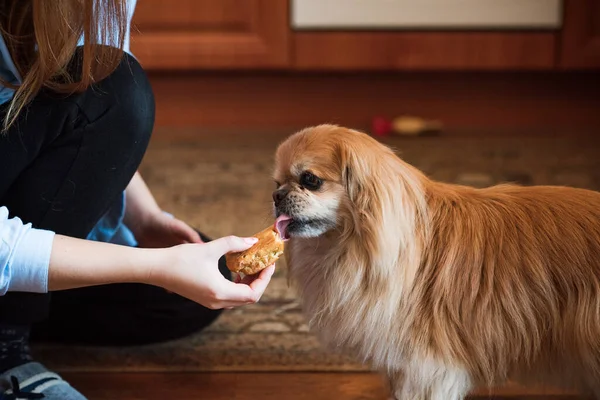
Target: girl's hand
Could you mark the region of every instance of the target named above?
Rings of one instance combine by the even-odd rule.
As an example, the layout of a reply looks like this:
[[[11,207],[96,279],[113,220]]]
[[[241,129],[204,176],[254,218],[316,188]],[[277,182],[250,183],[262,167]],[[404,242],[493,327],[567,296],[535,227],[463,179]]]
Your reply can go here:
[[[133,233],[138,243],[139,247],[146,248],[164,248],[186,243],[201,243],[202,241],[198,233],[184,222],[173,217],[165,213],[161,210],[149,189],[140,174],[136,172],[126,189],[126,205],[124,219],[125,224]]]
[[[265,269],[257,276],[240,283],[231,282],[221,275],[218,268],[218,260],[226,253],[246,250],[256,243],[256,238],[241,238],[233,236],[228,236],[208,243],[179,245],[169,249],[159,250],[167,252],[169,262],[161,267],[152,269],[149,279],[150,283],[160,286],[212,309],[230,308],[258,302],[270,281],[275,269],[274,265]]]
[[[163,248],[188,243],[202,243],[200,236],[196,231],[184,222],[169,215],[161,211],[158,211],[146,216],[133,227],[132,230],[139,246],[143,248]]]

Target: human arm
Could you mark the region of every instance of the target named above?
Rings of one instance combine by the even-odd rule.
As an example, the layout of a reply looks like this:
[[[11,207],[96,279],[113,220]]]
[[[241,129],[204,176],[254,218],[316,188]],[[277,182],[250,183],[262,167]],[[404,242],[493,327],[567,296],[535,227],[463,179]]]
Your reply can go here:
[[[256,242],[250,238],[227,237],[218,239],[209,243],[181,245],[165,249],[143,249],[75,239],[57,235],[54,241],[50,261],[48,280],[49,291],[104,284],[132,282],[150,284],[162,287],[213,309],[234,307],[258,301],[266,288],[274,271],[274,266],[267,268],[254,280],[241,283],[234,283],[223,277],[217,267],[219,258],[225,253],[231,251],[243,251]]]
[[[135,282],[159,286],[188,298],[210,308],[222,308],[233,307],[258,301],[268,284],[274,270],[272,266],[263,271],[256,280],[239,285],[224,278],[218,270],[218,259],[228,251],[243,251],[253,244],[237,237],[221,238],[207,244],[187,244],[164,249],[142,249],[66,237],[47,231],[36,229],[16,218],[9,218],[8,209],[0,206],[0,296],[13,291],[42,293],[51,291],[113,283]]]

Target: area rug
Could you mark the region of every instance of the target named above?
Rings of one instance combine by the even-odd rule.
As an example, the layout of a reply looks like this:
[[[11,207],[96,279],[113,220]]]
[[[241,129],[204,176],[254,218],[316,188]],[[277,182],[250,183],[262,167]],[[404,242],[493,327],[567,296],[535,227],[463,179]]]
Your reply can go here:
[[[121,348],[67,347],[47,344],[35,346],[34,351],[37,357],[51,368],[61,371],[361,371],[367,368],[350,358],[321,346],[305,324],[296,296],[287,284],[285,263],[281,261],[271,284],[258,304],[227,311],[207,330],[183,339],[159,345]],[[151,143],[141,171],[162,207],[213,237],[228,235],[250,235],[272,223],[271,208],[271,192],[274,186],[270,177],[275,147],[285,136],[272,134],[206,135],[189,135],[187,140],[171,141],[156,140]],[[503,138],[441,136],[437,137],[385,140],[407,161],[413,164],[435,179],[481,187],[509,181],[525,184],[553,184],[600,189],[600,144],[594,139],[539,136],[532,138],[514,136]]]

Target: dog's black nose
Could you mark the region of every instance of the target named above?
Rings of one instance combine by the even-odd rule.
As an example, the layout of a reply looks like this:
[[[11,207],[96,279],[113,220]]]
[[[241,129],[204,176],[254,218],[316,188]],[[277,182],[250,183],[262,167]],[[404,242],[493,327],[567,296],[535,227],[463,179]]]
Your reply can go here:
[[[288,193],[288,190],[284,189],[279,189],[275,191],[274,191],[272,195],[275,206],[277,207],[281,201],[285,198]]]

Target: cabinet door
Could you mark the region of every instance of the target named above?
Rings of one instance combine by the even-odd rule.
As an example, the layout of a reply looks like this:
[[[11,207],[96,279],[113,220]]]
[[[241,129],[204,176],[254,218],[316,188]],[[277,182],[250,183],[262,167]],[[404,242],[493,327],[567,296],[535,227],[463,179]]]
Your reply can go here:
[[[461,70],[550,69],[555,66],[557,33],[560,27],[561,1],[556,0],[421,0],[292,0],[292,26],[297,32],[294,36],[294,59],[298,69],[441,70]]]
[[[289,52],[288,1],[278,0],[139,0],[133,19],[131,47],[132,51],[146,69],[189,69],[266,68],[284,67],[289,63]]]
[[[295,65],[297,69],[352,70],[533,70],[546,70],[554,67],[556,40],[554,33],[543,32],[372,32],[299,32],[294,37],[294,51]]]
[[[564,25],[562,32],[561,39],[560,65],[564,68],[580,69],[585,68],[600,68],[600,0],[566,0],[565,4]]]

